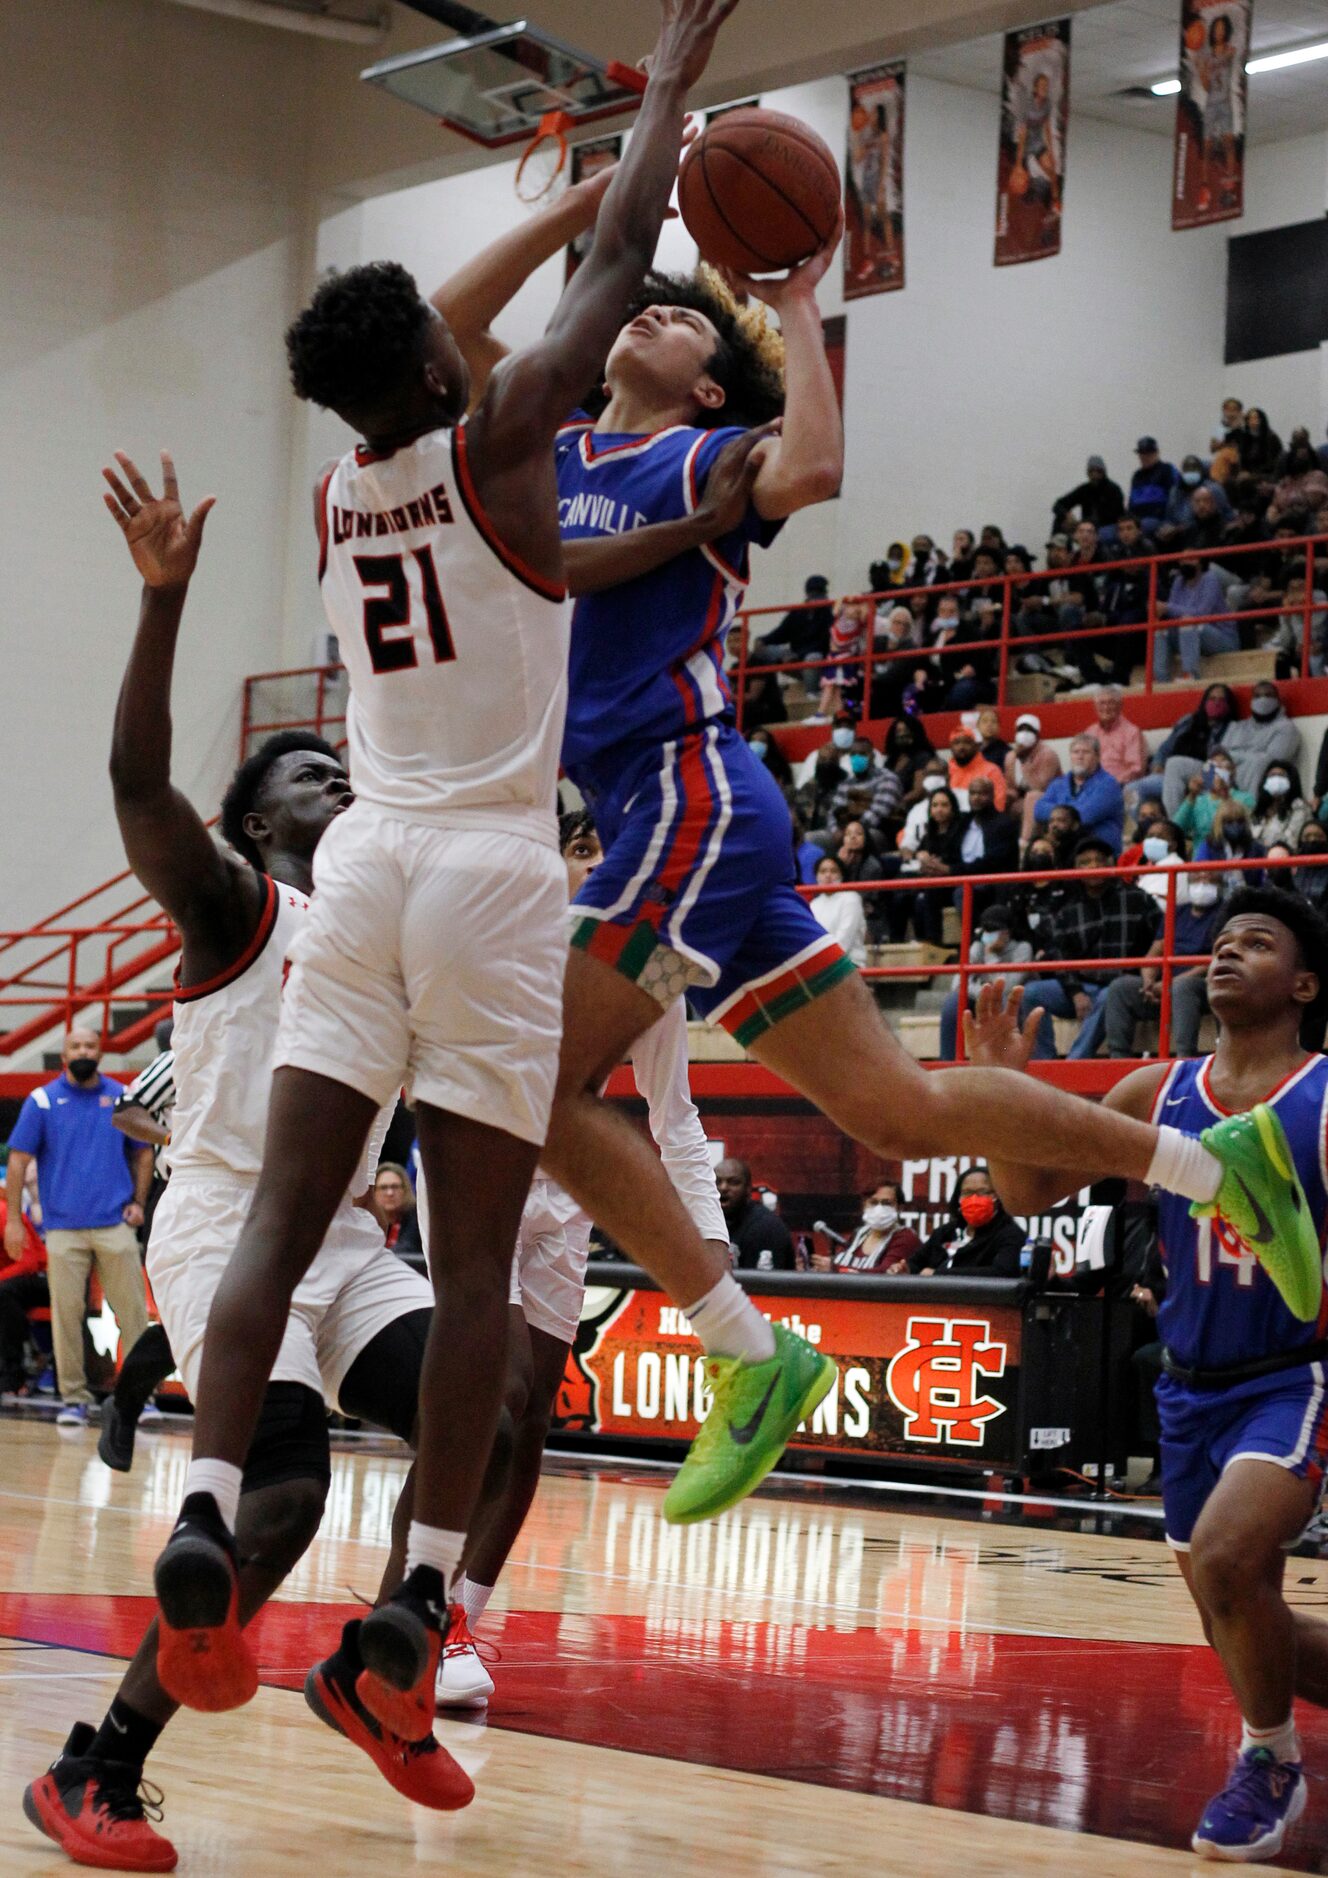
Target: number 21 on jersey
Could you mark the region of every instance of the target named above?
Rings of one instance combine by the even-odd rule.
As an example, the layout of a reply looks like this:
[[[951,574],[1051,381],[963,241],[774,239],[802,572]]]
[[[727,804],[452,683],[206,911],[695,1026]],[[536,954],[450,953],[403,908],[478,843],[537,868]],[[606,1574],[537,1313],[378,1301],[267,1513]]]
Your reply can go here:
[[[403,554],[356,555],[353,562],[362,585],[366,590],[363,606],[363,630],[374,674],[383,674],[416,668],[418,662],[413,628],[411,583]],[[418,572],[424,612],[435,664],[451,663],[457,658],[430,546],[410,550]]]

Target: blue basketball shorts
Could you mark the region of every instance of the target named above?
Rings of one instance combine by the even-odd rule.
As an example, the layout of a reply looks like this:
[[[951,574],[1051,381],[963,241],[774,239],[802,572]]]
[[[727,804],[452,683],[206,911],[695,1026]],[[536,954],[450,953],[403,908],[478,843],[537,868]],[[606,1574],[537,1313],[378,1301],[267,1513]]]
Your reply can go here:
[[[1193,1389],[1163,1374],[1156,1391],[1161,1435],[1161,1465],[1166,1536],[1173,1548],[1187,1551],[1200,1514],[1225,1469],[1240,1458],[1257,1458],[1281,1466],[1322,1493],[1328,1454],[1328,1396],[1323,1365],[1317,1362],[1217,1391]]]
[[[572,902],[572,944],[639,984],[665,1006],[684,991],[696,1010],[747,1046],[776,1023],[854,973],[853,965],[797,892],[789,809],[774,782],[732,726],[714,723],[642,753],[603,789],[581,783],[607,855]]]

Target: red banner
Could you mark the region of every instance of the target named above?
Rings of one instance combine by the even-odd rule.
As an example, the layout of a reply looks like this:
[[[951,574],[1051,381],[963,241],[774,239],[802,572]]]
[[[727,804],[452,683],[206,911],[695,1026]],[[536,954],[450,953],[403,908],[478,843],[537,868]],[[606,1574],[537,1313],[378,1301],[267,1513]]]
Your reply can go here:
[[[623,137],[619,134],[596,139],[574,146],[571,152],[570,181],[573,185],[587,179],[616,164],[622,155]],[[569,243],[566,250],[565,283],[569,282],[590,250],[594,232],[592,227]]]
[[[844,245],[844,295],[847,300],[904,287],[903,153],[904,149],[906,66],[902,61],[872,67],[849,78],[849,123],[846,166],[846,235]]]
[[[1046,258],[1060,252],[1065,154],[1068,124],[1071,20],[1067,17],[1006,34],[1004,42],[1002,123],[999,148],[995,264],[1001,267]]]
[[[1243,214],[1244,153],[1247,95],[1245,64],[1250,42],[1252,0],[1182,0],[1179,61],[1180,91],[1177,98],[1172,203],[1172,228],[1179,230],[1237,218]]]

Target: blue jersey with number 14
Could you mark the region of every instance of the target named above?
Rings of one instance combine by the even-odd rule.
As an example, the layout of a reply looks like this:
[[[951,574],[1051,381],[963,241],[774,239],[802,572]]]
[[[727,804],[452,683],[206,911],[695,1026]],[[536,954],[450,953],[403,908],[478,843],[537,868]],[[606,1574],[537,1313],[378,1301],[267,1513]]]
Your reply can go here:
[[[737,530],[704,547],[684,552],[648,574],[576,600],[573,618],[563,763],[576,783],[602,794],[646,746],[658,746],[732,714],[732,698],[722,667],[724,640],[748,582],[748,546],[772,542],[781,524],[766,522],[751,507]],[[732,427],[706,430],[680,425],[646,436],[597,433],[588,418],[578,417],[560,432],[556,445],[561,533],[566,540],[594,539],[684,517],[695,509],[720,451],[743,431]]]
[[[1317,1323],[1305,1324],[1291,1313],[1252,1251],[1224,1221],[1191,1219],[1187,1200],[1164,1192],[1159,1195],[1159,1240],[1167,1273],[1167,1293],[1158,1313],[1159,1336],[1182,1364],[1191,1368],[1225,1368],[1292,1350],[1321,1338],[1328,1323],[1324,1308]],[[1283,1125],[1322,1246],[1328,1217],[1328,1110],[1328,1057],[1313,1055],[1266,1099]],[[1196,1135],[1227,1116],[1211,1091],[1211,1058],[1178,1060],[1171,1066],[1154,1102],[1152,1120]]]

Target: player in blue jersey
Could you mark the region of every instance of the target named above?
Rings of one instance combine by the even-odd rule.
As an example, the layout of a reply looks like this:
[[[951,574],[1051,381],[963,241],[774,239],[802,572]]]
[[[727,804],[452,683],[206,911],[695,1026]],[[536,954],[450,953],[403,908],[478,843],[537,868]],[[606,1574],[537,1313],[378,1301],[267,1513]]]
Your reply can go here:
[[[1163,1192],[1159,1202],[1160,1241],[1169,1283],[1157,1319],[1166,1364],[1157,1391],[1166,1531],[1211,1643],[1221,1659],[1244,1721],[1239,1754],[1227,1786],[1207,1806],[1191,1843],[1205,1857],[1244,1861],[1273,1859],[1307,1801],[1292,1696],[1328,1707],[1328,1625],[1288,1608],[1281,1589],[1286,1555],[1317,1510],[1328,1460],[1328,1305],[1309,1323],[1291,1313],[1244,1239],[1221,1219],[1193,1219],[1184,1203]],[[1321,1054],[1328,1011],[1328,923],[1301,898],[1269,888],[1236,893],[1216,939],[1206,984],[1220,1036],[1214,1056],[1151,1064],[1124,1077],[1105,1097],[1103,1109],[1141,1121],[1163,1119],[1193,1131],[1266,1102],[1283,1124],[1320,1243],[1328,1237],[1328,1058]],[[1024,1067],[1036,1032],[1032,1017],[1020,1027],[1017,990],[1006,1005],[994,988],[984,988],[969,1034],[974,1059],[988,1064]],[[993,1162],[991,1176],[1012,1213],[1041,1213],[1080,1180]]]
[[[1208,1142],[1095,1108],[1038,1083],[982,1070],[928,1073],[902,1050],[852,966],[797,892],[787,805],[739,733],[720,662],[725,632],[746,587],[750,546],[768,544],[786,517],[833,494],[842,474],[842,428],[815,295],[839,237],[783,279],[733,283],[779,315],[778,336],[716,276],[648,277],[637,310],[620,331],[604,366],[600,415],[574,414],[556,442],[565,568],[575,604],[564,765],[591,805],[607,856],[574,901],[559,1086],[542,1166],[673,1293],[677,1258],[693,1273],[705,1250],[647,1146],[598,1096],[605,1076],[677,995],[687,999],[859,1141],[886,1160],[962,1152],[1054,1165],[1146,1179],[1222,1212],[1253,1233],[1261,1209],[1281,1230],[1262,1255],[1287,1266],[1279,1281],[1303,1294],[1318,1276],[1318,1254],[1274,1119],[1214,1129]],[[780,1340],[716,1258],[713,1285],[688,1312],[703,1338],[723,1323],[727,1347],[747,1370],[752,1419],[732,1413],[711,1418],[665,1498],[665,1517],[684,1520],[713,1514],[724,1441],[768,1442],[766,1382],[781,1360]],[[594,183],[501,238],[443,287],[436,299],[479,385],[502,351],[491,323],[531,272],[596,215]],[[711,481],[744,443],[749,447],[736,508],[711,501]],[[782,410],[779,434],[750,434]]]

